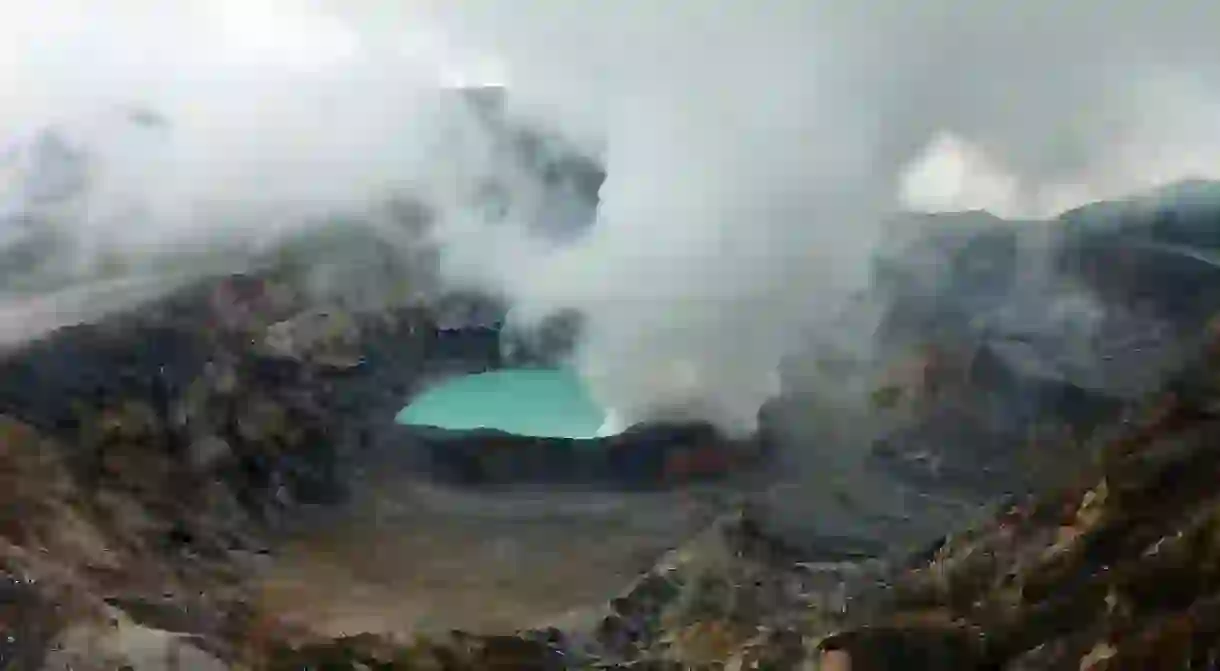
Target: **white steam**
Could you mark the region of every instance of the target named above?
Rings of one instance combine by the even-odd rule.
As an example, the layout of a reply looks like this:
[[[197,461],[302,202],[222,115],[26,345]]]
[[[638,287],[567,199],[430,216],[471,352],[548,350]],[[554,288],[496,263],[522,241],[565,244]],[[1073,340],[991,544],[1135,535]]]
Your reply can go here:
[[[1156,7],[1110,2],[832,2],[578,3],[544,0],[474,2],[434,3],[429,17],[455,40],[499,54],[512,89],[525,100],[523,111],[582,134],[600,128],[608,176],[597,227],[581,245],[511,266],[500,285],[536,312],[573,306],[590,316],[578,360],[598,396],[627,419],[685,411],[714,419],[728,428],[750,429],[758,405],[776,390],[774,370],[799,339],[829,328],[849,294],[863,287],[881,217],[902,206],[930,210],[985,208],[1010,216],[1048,215],[1070,206],[1179,178],[1220,174],[1220,97],[1212,95],[1220,49],[1201,27],[1217,24],[1220,8],[1185,1]]]
[[[232,234],[268,236],[316,215],[362,207],[400,189],[419,191],[443,211],[437,232],[451,280],[503,293],[527,316],[575,307],[588,318],[576,359],[598,397],[623,421],[686,413],[711,419],[730,429],[749,430],[759,404],[774,392],[778,362],[865,285],[881,218],[899,207],[946,209],[987,207],[1006,214],[1038,214],[1166,181],[1220,173],[1220,43],[1212,38],[1220,7],[1208,2],[977,2],[938,0],[687,2],[533,0],[393,3],[372,0],[184,2],[49,0],[35,4],[0,0],[0,133],[39,123],[65,122],[99,152],[102,189],[81,215],[80,235],[130,245],[180,245]],[[466,205],[470,186],[490,171],[525,193],[535,186],[492,160],[480,140],[437,156],[435,140],[456,121],[434,94],[439,84],[490,78],[508,83],[518,113],[560,129],[604,161],[608,172],[596,227],[577,242],[556,248],[525,235],[531,209],[515,212],[519,225],[488,229]],[[136,139],[90,128],[87,123],[130,105],[148,106],[168,118],[171,140],[141,151]]]

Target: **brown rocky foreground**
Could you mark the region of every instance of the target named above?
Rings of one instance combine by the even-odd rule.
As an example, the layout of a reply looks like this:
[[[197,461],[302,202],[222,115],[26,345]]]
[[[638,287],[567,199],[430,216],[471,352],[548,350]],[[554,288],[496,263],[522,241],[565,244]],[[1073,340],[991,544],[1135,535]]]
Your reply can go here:
[[[895,573],[889,586],[869,588],[876,601],[852,616],[850,626],[820,641],[823,658],[850,669],[1211,669],[1220,654],[1220,588],[1217,559],[1220,548],[1220,504],[1215,484],[1220,472],[1217,360],[1214,352],[1175,380],[1139,414],[1097,439],[1095,463],[1079,473],[1073,485],[1004,507],[986,524],[949,538],[927,556]]]
[[[1220,467],[1220,369],[1213,358],[1187,371],[1143,411],[1097,440],[1096,459],[1069,487],[1005,506],[986,524],[947,538],[936,549],[900,567],[873,563],[813,566],[754,532],[748,512],[723,518],[639,579],[591,625],[499,636],[450,635],[410,641],[372,634],[333,638],[291,623],[292,603],[268,604],[253,593],[234,553],[179,555],[150,541],[163,516],[132,494],[85,495],[35,430],[11,420],[0,423],[5,448],[0,465],[5,582],[0,603],[1,658],[8,669],[544,669],[548,668],[919,669],[1213,669],[1220,650]],[[206,548],[207,529],[201,526],[194,548]],[[156,464],[147,464],[149,476],[167,477]]]
[[[268,528],[310,488],[309,472],[286,468],[308,458],[309,433],[328,433],[327,409],[297,377],[277,386],[238,347],[259,324],[201,329],[191,321],[177,329],[216,363],[180,385],[158,370],[171,398],[163,409],[137,386],[67,408],[79,417],[69,426],[58,415],[0,416],[0,670],[427,669],[669,668],[910,670],[927,669],[1213,669],[1220,644],[1220,457],[1220,358],[1215,351],[1182,372],[1141,411],[1094,434],[1091,459],[1055,490],[1005,504],[984,524],[951,536],[925,554],[905,561],[814,564],[759,532],[749,505],[718,519],[633,581],[617,598],[607,593],[605,607],[548,627],[498,635],[420,632],[350,620],[341,628],[310,610],[354,584],[316,571],[318,550],[271,543]],[[502,627],[519,609],[500,587],[512,578],[468,560],[459,599]],[[564,588],[565,572],[605,555],[590,539],[583,551],[529,566],[553,579],[531,599],[566,607],[612,590],[609,582],[586,594]],[[324,540],[343,549],[345,566],[383,572],[411,562],[371,558],[390,551],[353,526],[349,536]],[[345,368],[352,356],[347,322],[328,330],[337,342],[293,374]],[[445,553],[407,538],[393,550],[425,565]],[[367,592],[367,598],[392,620],[415,617],[390,594]],[[265,577],[290,575],[303,570],[305,591],[276,590]],[[103,328],[89,336],[91,344],[131,334]],[[349,610],[360,607],[361,593],[346,591]],[[432,591],[436,604],[447,594],[442,584]],[[173,330],[177,316],[153,325]]]

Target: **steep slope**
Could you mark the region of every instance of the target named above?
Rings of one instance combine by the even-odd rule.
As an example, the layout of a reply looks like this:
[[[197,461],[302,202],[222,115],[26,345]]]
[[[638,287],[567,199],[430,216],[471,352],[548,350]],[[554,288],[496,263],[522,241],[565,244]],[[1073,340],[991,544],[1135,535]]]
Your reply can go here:
[[[880,602],[860,617],[867,624],[823,642],[823,649],[849,652],[853,669],[927,668],[1094,669],[1211,668],[1220,649],[1214,594],[1218,587],[1214,568],[1216,503],[1213,485],[1218,465],[1214,446],[1217,424],[1217,346],[1182,373],[1138,415],[1096,443],[1094,464],[1079,472],[1071,485],[1033,498],[1010,501],[990,522],[952,537],[897,577]]]
[[[434,662],[448,668],[557,668],[650,661],[673,668],[712,668],[724,662],[790,668],[833,650],[851,656],[854,669],[918,668],[918,658],[942,655],[927,668],[1080,668],[1082,656],[1098,668],[1204,667],[1215,648],[1212,497],[1217,360],[1188,358],[1205,338],[1193,330],[1215,306],[1206,291],[1183,312],[1154,289],[1146,297],[1170,305],[1155,321],[1168,321],[1179,371],[1144,413],[1122,417],[1135,392],[1109,397],[1036,356],[1030,365],[1002,346],[1014,335],[951,316],[1004,305],[1011,247],[1002,235],[953,248],[972,259],[995,255],[997,264],[956,263],[933,285],[955,305],[909,333],[965,347],[964,366],[929,365],[896,406],[920,419],[874,446],[898,481],[932,492],[964,492],[992,505],[1003,489],[1014,492],[990,520],[896,566],[877,558],[902,553],[882,537],[872,544],[821,537],[822,550],[769,533],[767,501],[753,501],[648,571],[601,612],[578,612],[564,628],[507,636],[456,635],[409,646],[391,636],[347,637],[298,616],[306,603],[293,592],[274,600],[250,580],[284,557],[264,552],[283,537],[329,521],[350,533],[314,545],[315,556],[377,555],[387,535],[418,534],[431,514],[395,516],[382,508],[335,507],[361,493],[396,494],[394,452],[391,417],[427,376],[454,372],[432,368],[445,331],[427,309],[339,308],[276,262],[263,274],[204,281],[8,351],[0,361],[0,492],[2,586],[0,667],[40,668],[49,647],[69,650],[50,662],[112,664],[173,649],[202,668],[293,668],[334,664],[333,668],[405,668]],[[567,534],[574,557],[615,556],[611,575],[645,563],[727,502],[720,498],[687,515],[672,497],[657,497],[654,505],[682,518],[669,528],[657,523],[646,546],[633,546],[635,517],[613,517],[593,532]],[[564,469],[551,446],[481,436],[442,448],[452,463],[468,463],[484,485],[517,481],[521,465],[540,483]],[[1125,265],[1085,274],[1066,263],[1064,274],[1120,304],[1129,293]],[[690,428],[618,439],[620,449],[646,438],[685,449],[715,440]],[[1043,433],[1032,448],[1017,435],[1038,417],[1073,423],[1079,430],[1069,438]],[[547,567],[548,591],[565,591],[557,576],[590,576],[558,559]],[[509,591],[462,575],[466,601]],[[470,525],[467,558],[495,560],[501,547],[476,547],[479,534]],[[981,408],[1005,410],[1004,423],[958,421]],[[454,356],[470,365],[472,353],[500,350],[493,336]],[[1114,249],[1141,249],[1128,230],[1108,242]],[[569,464],[573,473],[613,470],[611,462]],[[1175,265],[1178,255],[1151,255],[1153,271]],[[403,563],[389,560],[348,566],[374,572]],[[906,457],[948,445],[943,461]],[[468,560],[457,573],[497,577]],[[467,522],[455,515],[442,521],[456,537]],[[379,245],[354,238],[353,258]],[[1186,273],[1208,287],[1206,263]],[[981,290],[963,300],[951,295],[963,284]],[[522,530],[512,517],[484,528]],[[823,563],[837,546],[848,562]],[[1216,219],[1200,209],[1197,229]],[[368,532],[347,522],[375,519]],[[615,537],[614,553],[598,547]]]

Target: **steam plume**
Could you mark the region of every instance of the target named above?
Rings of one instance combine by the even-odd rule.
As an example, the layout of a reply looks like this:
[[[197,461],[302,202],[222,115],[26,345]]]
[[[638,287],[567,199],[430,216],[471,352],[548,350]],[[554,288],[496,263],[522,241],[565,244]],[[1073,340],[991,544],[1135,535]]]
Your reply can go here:
[[[775,390],[775,367],[809,332],[827,328],[847,297],[864,286],[881,219],[899,207],[988,207],[1007,213],[1036,214],[1182,177],[1213,175],[1220,151],[1219,52],[1211,33],[1220,16],[1212,3],[1021,2],[777,1],[676,3],[542,0],[386,3],[371,0],[154,4],[130,0],[106,5],[55,0],[0,9],[0,86],[6,95],[0,124],[99,118],[119,104],[145,103],[172,121],[175,140],[155,159],[135,160],[131,140],[78,128],[104,155],[106,195],[92,202],[79,234],[130,234],[130,244],[181,245],[208,235],[272,234],[315,213],[354,208],[400,187],[421,190],[442,212],[437,231],[450,279],[503,293],[528,317],[575,307],[588,321],[576,359],[599,397],[625,420],[687,412],[738,430],[751,429],[758,404]],[[456,122],[433,94],[440,82],[489,76],[508,83],[520,114],[559,129],[604,161],[608,174],[597,225],[578,242],[556,248],[525,234],[529,210],[514,213],[520,225],[487,229],[466,206],[465,190],[483,174],[501,170],[478,141],[438,162],[433,139]],[[146,209],[138,231],[122,228],[132,196]]]
[[[1005,215],[1048,215],[1070,206],[1189,176],[1215,175],[1220,149],[1214,48],[1199,26],[1214,24],[1220,11],[1202,3],[1172,3],[1152,10],[1130,3],[908,3],[873,0],[849,6],[832,2],[689,3],[570,3],[537,0],[514,3],[435,3],[430,18],[454,39],[499,55],[513,90],[529,105],[522,110],[583,134],[600,128],[608,174],[597,227],[581,245],[515,268],[504,283],[519,304],[579,308],[588,314],[590,327],[578,360],[607,404],[631,418],[687,409],[733,428],[749,429],[758,404],[774,390],[773,371],[798,338],[829,331],[846,297],[863,286],[880,219],[901,207],[936,209],[988,208]]]

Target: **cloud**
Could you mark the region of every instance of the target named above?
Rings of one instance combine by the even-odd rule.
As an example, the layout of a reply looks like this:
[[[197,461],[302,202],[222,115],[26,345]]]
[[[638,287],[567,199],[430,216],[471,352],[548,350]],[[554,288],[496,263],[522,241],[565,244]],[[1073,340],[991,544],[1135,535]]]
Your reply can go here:
[[[900,206],[940,209],[988,208],[1010,216],[1044,216],[1095,198],[1121,195],[1159,182],[1220,172],[1213,94],[1218,51],[1202,26],[1215,25],[1220,9],[1201,3],[1174,3],[1152,10],[1136,3],[985,3],[873,0],[857,3],[570,3],[542,0],[475,2],[426,4],[423,16],[452,41],[496,53],[526,113],[595,140],[609,169],[597,228],[580,245],[512,267],[503,283],[520,304],[578,308],[591,316],[578,360],[605,403],[633,419],[688,406],[731,427],[750,428],[757,404],[774,391],[774,368],[802,337],[829,337],[845,300],[864,286],[881,219]]]
[[[601,401],[629,420],[684,411],[716,420],[728,428],[750,429],[758,405],[775,390],[775,370],[783,356],[811,334],[830,331],[845,300],[867,284],[869,259],[885,215],[907,204],[933,208],[986,207],[1013,213],[1039,213],[1181,177],[1215,175],[1220,142],[1216,118],[1220,7],[1185,0],[1158,4],[1107,1],[994,3],[890,0],[661,3],[542,0],[389,3],[369,0],[96,3],[52,0],[0,5],[0,127],[7,133],[41,122],[66,122],[98,150],[102,194],[86,214],[90,230],[177,245],[204,230],[276,232],[322,212],[357,208],[401,188],[423,193],[443,212],[437,232],[451,280],[504,293],[528,316],[574,307],[588,316],[576,359]],[[607,165],[597,225],[573,244],[553,245],[527,235],[533,204],[510,213],[509,222],[488,230],[468,206],[473,185],[495,173],[525,196],[538,186],[497,160],[485,141],[433,95],[440,84],[488,80],[507,82],[513,91],[514,113],[558,130]],[[145,104],[172,118],[171,140],[136,150],[136,139],[113,134],[104,120],[116,105]],[[461,147],[436,140],[452,130],[472,140]],[[140,226],[132,227],[132,208],[114,208],[133,200],[141,202]]]

